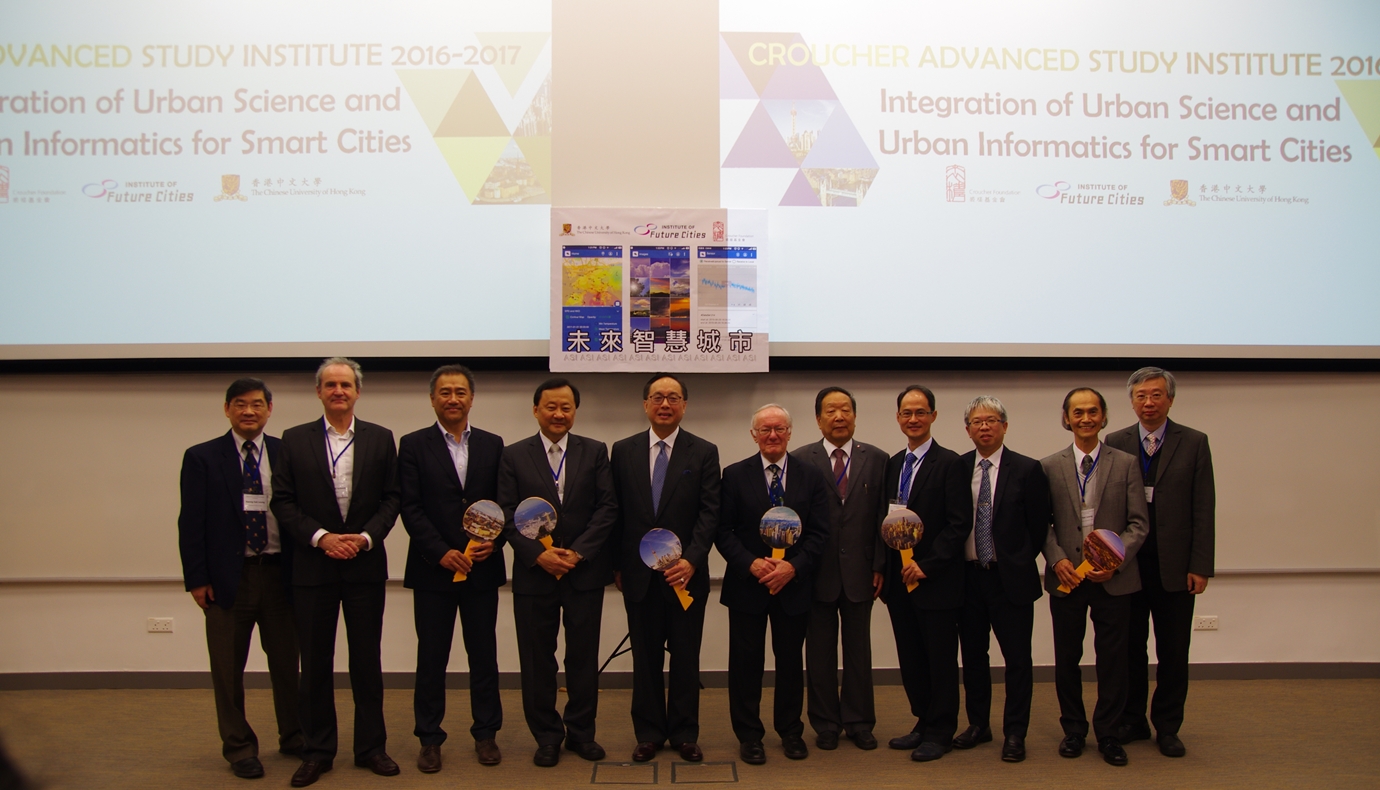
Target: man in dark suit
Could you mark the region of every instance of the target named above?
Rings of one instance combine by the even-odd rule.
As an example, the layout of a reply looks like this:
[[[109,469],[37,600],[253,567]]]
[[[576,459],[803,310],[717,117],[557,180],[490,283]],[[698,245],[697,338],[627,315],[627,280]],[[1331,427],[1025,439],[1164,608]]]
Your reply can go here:
[[[878,448],[854,440],[857,401],[842,387],[826,387],[815,398],[815,414],[823,439],[793,451],[793,458],[818,469],[829,482],[829,538],[816,569],[806,646],[809,720],[817,734],[816,743],[822,750],[836,749],[841,732],[864,750],[876,749],[878,743],[872,732],[876,719],[873,689],[870,630],[873,601],[880,591],[884,559],[877,529],[885,509],[883,494],[887,456]],[[842,628],[843,674],[842,691],[838,679],[840,624]]]
[[[895,637],[903,685],[917,721],[910,733],[890,740],[890,748],[910,750],[913,761],[937,760],[952,749],[959,707],[958,634],[957,622],[964,595],[963,545],[972,529],[972,500],[968,477],[957,454],[934,441],[930,430],[937,416],[934,394],[922,385],[909,385],[898,397],[897,421],[907,440],[907,449],[891,457],[886,472],[886,498],[893,504],[913,511],[925,525],[921,541],[913,548],[913,559],[903,566],[898,551],[887,549],[882,598],[887,603]],[[917,586],[908,593],[907,585],[913,583]]]
[[[686,761],[697,762],[704,758],[698,743],[699,660],[705,608],[709,591],[708,555],[718,529],[720,474],[717,446],[680,428],[688,403],[688,391],[683,381],[671,374],[655,374],[644,384],[644,408],[651,426],[649,431],[640,432],[613,445],[611,464],[618,507],[621,556],[617,578],[627,614],[635,677],[631,709],[637,745],[631,757],[636,762],[650,761],[667,740]],[[683,546],[680,560],[662,571],[653,571],[641,560],[640,545],[643,536],[654,527],[674,532]],[[663,682],[664,653],[670,652],[669,695]],[[683,607],[674,589],[683,588],[694,599],[688,609]]]
[[[747,764],[763,764],[766,758],[762,740],[765,730],[760,714],[767,625],[770,621],[775,668],[774,729],[781,736],[784,753],[790,760],[808,757],[801,718],[804,680],[801,656],[813,593],[813,572],[828,537],[828,487],[823,475],[812,465],[787,459],[792,421],[788,412],[778,404],[767,404],[753,414],[750,432],[760,452],[723,470],[721,515],[716,546],[727,562],[720,600],[729,610],[729,711],[734,732],[740,742],[740,756]],[[761,535],[760,520],[771,507],[790,507],[801,518],[801,534],[778,561]]]
[[[554,378],[540,384],[533,395],[533,411],[540,432],[504,448],[498,478],[498,501],[506,514],[505,539],[514,547],[513,595],[525,719],[538,745],[533,763],[548,768],[558,763],[561,745],[589,761],[603,760],[606,752],[594,739],[598,697],[598,646],[605,586],[613,580],[618,546],[609,545],[618,515],[606,445],[601,442],[570,434],[580,402],[579,390],[566,379]],[[540,497],[556,508],[557,520],[550,548],[517,532],[512,515],[520,502],[530,497]],[[562,622],[566,631],[565,666],[568,701],[563,715],[556,710],[557,681],[556,640]]]
[[[269,666],[281,753],[298,754],[303,742],[297,711],[298,651],[290,593],[290,562],[292,543],[282,539],[277,520],[268,510],[271,468],[278,462],[280,441],[263,433],[272,411],[272,394],[262,380],[241,377],[227,388],[224,409],[231,430],[218,438],[189,448],[184,455],[180,479],[181,509],[177,523],[185,586],[205,615],[205,626],[222,752],[236,777],[257,778],[265,774],[258,756],[258,739],[245,718],[243,676],[255,624]]]
[[[398,456],[402,522],[410,537],[404,586],[413,590],[414,620],[418,643],[414,698],[415,734],[421,742],[417,768],[424,773],[437,773],[442,767],[440,747],[448,735],[442,727],[446,700],[446,676],[458,610],[468,660],[473,739],[480,764],[497,765],[502,756],[494,738],[502,723],[496,632],[499,588],[507,582],[501,540],[479,543],[467,554],[470,538],[463,528],[464,513],[473,502],[497,499],[497,474],[504,444],[499,436],[471,426],[468,419],[474,398],[473,373],[463,365],[444,365],[432,374],[428,391],[438,422],[401,438]],[[454,581],[457,571],[468,575],[464,581]]]
[[[953,740],[956,748],[967,749],[992,740],[990,717],[992,693],[989,653],[991,634],[995,634],[1005,662],[1005,699],[1001,759],[1010,763],[1024,760],[1032,696],[1032,642],[1034,603],[1042,594],[1036,559],[1043,548],[1048,529],[1050,508],[1049,483],[1039,462],[1004,447],[1008,414],[999,400],[991,396],[978,396],[965,409],[964,422],[975,449],[960,457],[964,472],[970,477],[974,504],[974,528],[965,545],[965,590],[959,630],[963,664],[963,678],[969,727]]]
[[[337,626],[342,609],[346,620],[350,678],[355,706],[353,751],[355,764],[381,775],[397,775],[400,769],[386,753],[381,646],[387,564],[384,541],[397,518],[400,498],[394,440],[389,429],[354,418],[354,407],[361,393],[362,373],[357,363],[341,356],[325,360],[316,372],[316,392],[324,407],[324,418],[285,431],[279,460],[274,469],[271,508],[287,537],[296,543],[293,566],[294,606],[301,649],[300,713],[306,744],[302,752],[303,762],[291,780],[294,787],[308,786],[332,768],[337,749],[337,725],[334,695],[334,660]]]
[[[1049,594],[1055,656],[1055,680],[1064,737],[1057,750],[1062,757],[1075,758],[1082,754],[1089,728],[1082,697],[1081,659],[1089,613],[1093,622],[1098,695],[1092,725],[1105,762],[1124,767],[1129,759],[1114,734],[1125,707],[1127,691],[1127,639],[1130,616],[1130,595],[1141,588],[1135,557],[1147,530],[1146,503],[1134,457],[1100,442],[1099,435],[1107,423],[1105,398],[1092,388],[1077,388],[1067,393],[1062,409],[1061,424],[1074,435],[1073,445],[1040,461],[1050,484],[1052,516],[1043,553],[1046,559],[1045,586]],[[1124,563],[1114,571],[1091,570],[1081,580],[1075,570],[1083,560],[1083,544],[1090,531],[1105,529],[1119,534],[1124,545]],[[1068,594],[1058,590],[1060,584],[1072,590]]]
[[[1125,713],[1115,735],[1124,743],[1151,737],[1145,713],[1148,694],[1148,640],[1151,616],[1154,620],[1157,661],[1156,688],[1149,712],[1161,753],[1172,758],[1185,755],[1185,748],[1178,735],[1183,719],[1189,679],[1189,653],[1195,597],[1203,592],[1214,572],[1215,516],[1215,484],[1208,436],[1167,419],[1174,401],[1176,384],[1172,373],[1153,366],[1137,370],[1128,381],[1128,394],[1139,423],[1108,435],[1106,444],[1138,457],[1148,511],[1149,532],[1137,557],[1142,589],[1131,595],[1131,621],[1129,637],[1129,690]]]

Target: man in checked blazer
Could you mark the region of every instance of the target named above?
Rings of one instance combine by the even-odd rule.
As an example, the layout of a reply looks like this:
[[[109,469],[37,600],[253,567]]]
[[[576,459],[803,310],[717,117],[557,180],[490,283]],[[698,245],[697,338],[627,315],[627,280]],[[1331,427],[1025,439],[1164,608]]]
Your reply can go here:
[[[1179,736],[1188,689],[1189,650],[1195,597],[1203,592],[1214,573],[1215,517],[1215,487],[1211,452],[1206,434],[1168,419],[1177,388],[1173,375],[1159,367],[1145,367],[1132,374],[1126,388],[1139,423],[1107,435],[1107,444],[1138,457],[1149,515],[1149,533],[1136,559],[1143,589],[1131,596],[1129,701],[1116,737],[1124,743],[1151,737],[1146,715],[1149,692],[1147,642],[1153,615],[1158,666],[1155,693],[1149,711],[1161,753],[1174,758],[1186,754]]]
[[[809,443],[791,453],[795,459],[818,468],[829,483],[829,538],[817,565],[806,645],[809,720],[817,734],[816,743],[822,750],[836,749],[841,733],[863,750],[875,749],[878,743],[872,732],[876,719],[873,689],[870,630],[873,602],[880,591],[885,558],[877,529],[885,511],[883,488],[888,455],[876,447],[854,440],[857,403],[849,391],[837,386],[822,389],[815,398],[815,415],[823,440]],[[838,679],[840,627],[842,631],[843,672],[842,690]]]
[[[699,662],[705,607],[710,593],[708,559],[718,525],[720,478],[717,446],[681,428],[688,403],[688,389],[682,380],[672,374],[655,374],[645,383],[643,406],[651,427],[614,444],[611,461],[614,485],[618,499],[619,531],[621,538],[618,580],[626,610],[634,669],[631,711],[637,744],[631,756],[635,762],[648,762],[667,741],[686,761],[697,762],[703,759],[699,738]],[[655,528],[670,530],[681,541],[681,560],[661,571],[653,571],[642,560],[640,550],[642,537]],[[683,587],[694,600],[687,609],[681,604],[674,587]],[[666,653],[670,654],[669,695],[662,679]]]
[[[598,697],[599,638],[605,585],[613,581],[618,551],[613,536],[618,511],[606,447],[602,442],[570,434],[581,399],[577,387],[564,378],[551,378],[538,386],[533,397],[538,434],[505,447],[500,464],[497,500],[507,515],[504,538],[514,549],[515,560],[511,575],[525,719],[538,745],[533,763],[546,768],[558,764],[561,745],[589,761],[603,760],[606,752],[594,739]],[[520,502],[531,497],[543,498],[555,508],[557,521],[550,548],[517,532],[513,514]],[[563,715],[556,710],[557,684],[556,638],[562,623],[566,629],[565,668],[568,699]]]
[[[1126,765],[1127,755],[1113,732],[1121,720],[1127,697],[1127,643],[1130,620],[1130,595],[1142,587],[1135,557],[1146,535],[1148,519],[1140,472],[1134,457],[1100,442],[1099,435],[1107,423],[1105,399],[1097,391],[1087,387],[1071,390],[1064,399],[1061,422],[1075,436],[1073,445],[1041,460],[1051,488],[1052,519],[1045,545],[1045,587],[1049,593],[1055,655],[1056,688],[1065,736],[1059,746],[1059,754],[1070,759],[1082,755],[1089,725],[1082,699],[1081,657],[1089,612],[1094,625],[1098,696],[1092,724],[1104,760],[1113,765]],[[1125,549],[1124,563],[1114,571],[1092,570],[1081,580],[1074,569],[1082,562],[1085,536],[1097,528],[1119,533]],[[1060,584],[1072,589],[1069,593],[1059,592]]]

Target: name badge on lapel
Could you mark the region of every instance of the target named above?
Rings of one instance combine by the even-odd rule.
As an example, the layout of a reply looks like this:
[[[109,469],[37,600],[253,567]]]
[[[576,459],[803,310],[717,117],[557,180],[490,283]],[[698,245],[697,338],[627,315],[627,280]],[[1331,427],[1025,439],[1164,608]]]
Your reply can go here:
[[[1096,508],[1083,507],[1081,513],[1081,524],[1084,529],[1092,529],[1094,525]]]
[[[265,494],[259,494],[243,493],[243,510],[247,512],[268,512],[268,496]]]
[[[1153,503],[1154,495],[1154,486],[1144,486],[1144,491],[1145,497],[1147,504]]]

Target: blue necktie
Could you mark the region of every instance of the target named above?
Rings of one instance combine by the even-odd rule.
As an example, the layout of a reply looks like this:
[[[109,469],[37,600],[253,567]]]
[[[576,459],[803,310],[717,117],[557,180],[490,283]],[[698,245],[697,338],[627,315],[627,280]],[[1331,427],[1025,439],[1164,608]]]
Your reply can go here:
[[[908,503],[910,491],[913,475],[917,462],[916,456],[912,453],[907,453],[899,484],[899,498],[901,502]]]
[[[771,464],[766,468],[771,475],[771,480],[769,486],[769,495],[773,506],[776,507],[783,505],[784,495],[784,490],[781,483],[780,476],[780,467],[775,464]]]
[[[263,552],[267,547],[266,513],[262,511],[244,511],[243,515],[248,547],[257,555]],[[258,463],[252,442],[246,440],[243,444],[244,458],[242,488],[244,493],[262,495],[264,492]]]
[[[981,475],[976,512],[975,529],[975,546],[977,559],[980,563],[987,564],[995,561],[994,541],[992,532],[993,514],[991,481],[989,471],[992,466],[991,460],[984,459],[980,460]]]
[[[657,514],[666,476],[669,459],[667,452],[667,446],[664,441],[657,441],[658,454],[654,463],[651,482],[654,514]]]

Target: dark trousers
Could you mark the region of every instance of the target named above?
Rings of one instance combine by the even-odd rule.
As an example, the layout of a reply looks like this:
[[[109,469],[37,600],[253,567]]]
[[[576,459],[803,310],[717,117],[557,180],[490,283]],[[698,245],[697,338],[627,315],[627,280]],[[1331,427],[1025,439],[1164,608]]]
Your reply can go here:
[[[635,602],[624,596],[633,661],[633,686],[631,711],[636,741],[660,744],[668,741],[674,746],[698,742],[699,732],[698,718],[700,690],[699,663],[707,594],[696,596],[689,609],[684,609],[672,588],[659,577],[653,577],[648,583],[643,600]],[[666,652],[670,652],[669,692],[662,678]]]
[[[779,600],[774,598],[765,612],[757,613],[729,610],[729,709],[732,728],[740,743],[761,741],[766,730],[759,715],[765,666],[765,648],[767,627],[770,622],[772,646],[775,659],[775,676],[773,722],[775,731],[782,737],[800,737],[804,729],[801,717],[804,698],[804,677],[802,651],[809,619],[808,612],[792,615],[784,611]]]
[[[985,569],[972,561],[966,564],[964,605],[960,615],[959,625],[966,713],[970,725],[989,727],[992,689],[989,655],[990,635],[995,633],[1005,664],[1005,696],[1003,731],[1004,736],[1026,736],[1029,724],[1033,684],[1032,637],[1034,603],[1013,603],[1007,595],[996,567]]]
[[[888,606],[896,643],[902,682],[917,722],[913,731],[923,733],[923,741],[948,745],[956,734],[959,702],[958,637],[958,609],[925,610],[917,608],[907,595],[898,594]]]
[[[577,744],[594,740],[598,698],[599,639],[604,592],[603,586],[592,590],[577,590],[566,580],[559,583],[558,592],[545,595],[513,594],[524,713],[529,728],[539,746],[560,744],[564,738]],[[556,710],[558,664],[556,658],[557,636],[563,622],[566,631],[564,667],[568,699],[563,715]]]
[[[1157,676],[1155,692],[1150,705],[1149,718],[1158,734],[1177,734],[1182,724],[1189,683],[1189,657],[1195,596],[1187,591],[1170,592],[1164,591],[1158,567],[1147,573],[1146,564],[1141,565],[1142,590],[1130,596],[1128,695],[1123,721],[1132,724],[1145,723],[1148,688],[1148,637],[1152,615],[1156,642]]]
[[[464,583],[457,583],[447,592],[414,589],[414,620],[418,643],[414,700],[415,734],[423,745],[441,745],[448,736],[442,726],[446,705],[446,674],[453,642],[456,613],[460,615],[463,641],[468,659],[472,724],[470,731],[476,741],[493,739],[502,725],[502,708],[500,696],[496,636],[497,615],[499,594],[497,589],[476,590]]]
[[[227,610],[214,603],[205,611],[205,626],[218,727],[225,759],[232,762],[258,755],[258,740],[245,715],[243,677],[254,627],[258,625],[261,645],[267,658],[278,730],[278,749],[294,753],[304,745],[298,715],[298,645],[291,604],[282,581],[282,567],[246,564],[241,574],[239,589],[232,608]]]
[[[806,656],[808,683],[808,717],[815,732],[853,733],[872,730],[876,723],[872,671],[870,626],[873,603],[871,599],[861,602],[851,602],[841,590],[836,601],[812,601],[806,639]],[[840,628],[842,633],[843,674],[841,691],[838,676]]]
[[[343,610],[349,655],[348,667],[354,705],[354,758],[360,761],[386,751],[386,732],[383,713],[383,683],[380,652],[385,599],[384,582],[340,583],[294,587],[294,606],[301,650],[300,716],[306,743],[302,755],[304,760],[332,761],[337,754],[338,736],[334,689],[334,660],[338,619]]]
[[[1122,716],[1127,698],[1127,644],[1130,616],[1130,595],[1114,596],[1108,594],[1102,584],[1084,581],[1067,596],[1051,596],[1050,601],[1055,657],[1056,691],[1061,711],[1060,723],[1065,734],[1086,737],[1090,731],[1082,698],[1081,658],[1089,613],[1093,623],[1098,697],[1093,715],[1092,726],[1098,740],[1112,735]]]

